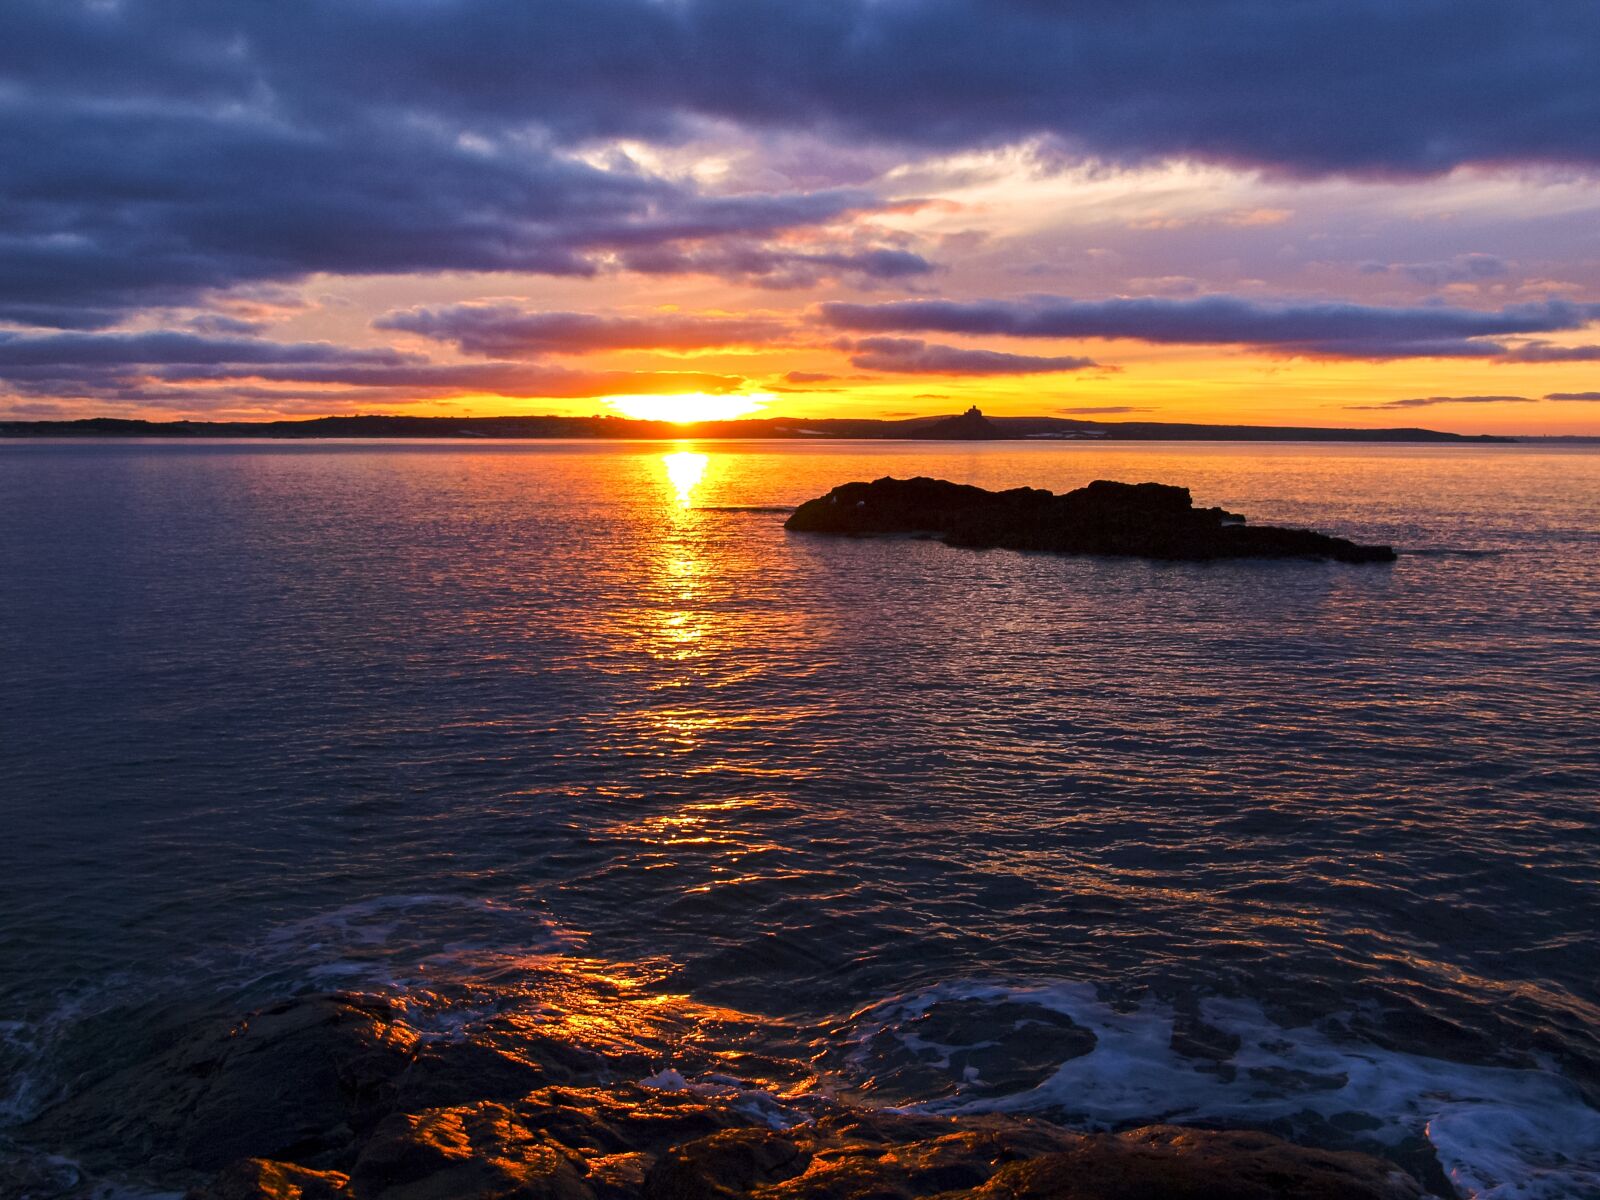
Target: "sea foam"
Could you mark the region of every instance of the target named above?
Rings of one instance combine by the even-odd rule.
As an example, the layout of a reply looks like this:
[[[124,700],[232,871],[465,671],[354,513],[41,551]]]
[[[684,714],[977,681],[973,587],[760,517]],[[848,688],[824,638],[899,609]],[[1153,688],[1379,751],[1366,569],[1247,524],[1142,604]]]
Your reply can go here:
[[[1107,1003],[1090,984],[1071,982],[1026,986],[976,982],[952,982],[879,1002],[856,1016],[855,1055],[864,1064],[867,1043],[889,1032],[914,1052],[949,1059],[960,1047],[930,1047],[907,1027],[940,1002],[1022,1003],[1065,1016],[1094,1035],[1093,1049],[1064,1063],[1035,1087],[1001,1096],[974,1096],[970,1071],[952,1093],[908,1107],[947,1114],[993,1111],[1041,1114],[1078,1127],[1103,1128],[1157,1122],[1253,1125],[1320,1118],[1367,1128],[1365,1135],[1378,1150],[1420,1134],[1431,1144],[1445,1173],[1463,1196],[1487,1200],[1559,1200],[1600,1195],[1600,1114],[1585,1104],[1574,1084],[1553,1070],[1468,1065],[1336,1038],[1316,1027],[1282,1027],[1250,1000],[1212,998],[1201,1001],[1199,1014],[1204,1024],[1239,1042],[1236,1050],[1210,1058],[1189,1057],[1172,1046],[1176,1012],[1154,999],[1128,1009]]]

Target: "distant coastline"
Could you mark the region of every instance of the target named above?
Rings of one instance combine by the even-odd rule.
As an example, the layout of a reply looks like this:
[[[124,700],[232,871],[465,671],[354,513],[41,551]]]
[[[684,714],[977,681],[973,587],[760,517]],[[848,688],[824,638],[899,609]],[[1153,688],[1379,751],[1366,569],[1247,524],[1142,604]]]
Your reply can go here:
[[[945,415],[895,420],[835,418],[817,419],[774,417],[681,424],[606,416],[574,417],[548,416],[452,417],[355,415],[255,422],[152,421],[109,418],[0,422],[0,438],[335,439],[599,439],[622,440],[746,439],[818,440],[839,439],[919,440],[969,440],[956,419]],[[1534,439],[1488,435],[1468,435],[1418,428],[1377,429],[1150,422],[1105,422],[1049,417],[986,417],[984,422],[993,428],[981,440],[1242,441],[1453,443],[1511,443]]]

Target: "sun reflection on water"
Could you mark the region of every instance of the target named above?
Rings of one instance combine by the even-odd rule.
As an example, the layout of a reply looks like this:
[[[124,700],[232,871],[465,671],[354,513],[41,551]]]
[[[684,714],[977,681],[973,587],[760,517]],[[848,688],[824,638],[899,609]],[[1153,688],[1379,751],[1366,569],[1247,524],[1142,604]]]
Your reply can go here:
[[[679,507],[683,509],[691,509],[693,493],[704,477],[709,460],[707,454],[685,451],[680,451],[662,456],[662,460],[669,480],[677,492]]]
[[[693,522],[675,522],[676,529],[665,530],[657,561],[655,584],[661,604],[655,611],[651,653],[657,660],[685,662],[697,658],[704,650],[699,644],[706,633],[706,619],[700,604],[710,564],[703,558],[700,535]],[[692,509],[694,492],[706,477],[709,455],[684,449],[662,455],[660,461],[677,500],[673,510],[680,515]],[[682,675],[650,684],[651,689],[683,686],[690,680]]]

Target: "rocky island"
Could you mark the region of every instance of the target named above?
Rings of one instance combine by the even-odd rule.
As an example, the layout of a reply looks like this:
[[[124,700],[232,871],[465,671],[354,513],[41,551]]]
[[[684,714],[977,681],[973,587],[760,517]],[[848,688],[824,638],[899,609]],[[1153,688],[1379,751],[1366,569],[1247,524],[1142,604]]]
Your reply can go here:
[[[936,537],[947,545],[1084,555],[1129,556],[1168,561],[1202,561],[1233,558],[1309,558],[1351,563],[1394,562],[1396,553],[1387,545],[1367,545],[1307,530],[1247,525],[1243,517],[1215,508],[1194,508],[1188,488],[1152,483],[1131,484],[1101,480],[1063,494],[1029,487],[997,492],[925,477],[898,479],[886,477],[874,481],[847,483],[800,506],[784,525],[790,531],[847,535],[906,534]]]

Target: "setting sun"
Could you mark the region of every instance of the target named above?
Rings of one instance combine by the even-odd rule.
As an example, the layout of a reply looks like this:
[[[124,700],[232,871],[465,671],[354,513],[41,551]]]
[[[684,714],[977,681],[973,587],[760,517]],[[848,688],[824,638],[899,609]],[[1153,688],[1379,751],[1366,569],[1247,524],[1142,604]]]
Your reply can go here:
[[[679,423],[735,419],[758,411],[774,397],[769,393],[755,393],[718,395],[702,392],[690,392],[678,394],[654,394],[620,395],[605,397],[605,402],[623,416],[641,420],[655,420]]]

